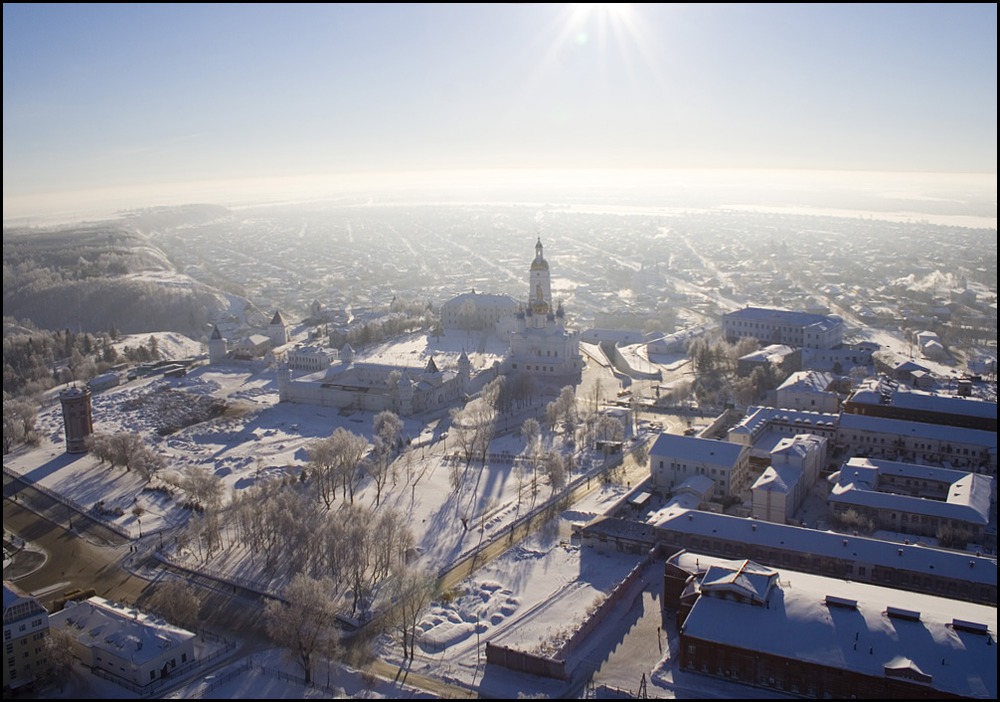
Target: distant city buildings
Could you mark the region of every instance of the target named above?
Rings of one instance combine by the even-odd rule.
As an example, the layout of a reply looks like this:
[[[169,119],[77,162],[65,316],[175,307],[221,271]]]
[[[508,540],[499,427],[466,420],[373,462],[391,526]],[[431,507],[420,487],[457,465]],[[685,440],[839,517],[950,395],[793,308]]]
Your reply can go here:
[[[756,457],[769,453],[781,438],[803,433],[815,434],[829,439],[833,449],[849,456],[859,456],[968,469],[973,472],[995,476],[997,468],[997,434],[991,431],[844,412],[838,414],[753,406],[739,423],[728,431],[727,440],[749,446]]]
[[[277,349],[289,343],[290,340],[289,335],[288,326],[279,310],[275,312],[268,328],[268,333],[271,349]]]
[[[235,359],[248,360],[264,357],[272,346],[272,337],[262,334],[250,334],[239,340],[234,346],[231,353]]]
[[[337,350],[318,344],[309,345],[305,344],[297,344],[285,353],[285,361],[290,369],[297,371],[310,372],[315,372],[328,369],[339,356]]]
[[[860,456],[932,465],[947,465],[993,476],[997,473],[997,432],[864,415],[845,413],[840,414],[837,436],[839,448],[849,455]]]
[[[441,323],[444,329],[478,330],[495,331],[501,320],[513,316],[517,310],[517,301],[508,295],[480,293],[474,291],[463,293],[443,303],[440,310]]]
[[[209,338],[208,343],[209,363],[212,365],[218,365],[222,363],[226,360],[228,352],[227,343],[217,326],[213,326],[213,330]]]
[[[727,440],[750,447],[752,456],[760,458],[769,457],[771,452],[782,439],[802,434],[811,434],[826,438],[831,448],[837,443],[840,415],[833,413],[824,413],[767,407],[750,407],[742,420],[727,432]]]
[[[294,379],[288,364],[282,364],[278,370],[279,401],[375,412],[389,410],[403,416],[410,416],[424,412],[442,409],[460,400],[468,391],[472,375],[471,361],[463,351],[455,368],[439,368],[432,356],[423,368],[377,363],[356,362],[353,349],[347,344],[339,353],[339,359],[324,370]]]
[[[737,374],[742,377],[749,377],[755,369],[760,368],[767,370],[772,367],[777,369],[783,375],[799,371],[802,367],[802,349],[782,344],[771,344],[741,357],[737,360]]]
[[[347,344],[339,353],[303,346],[285,349],[285,359],[278,371],[280,401],[373,411],[388,409],[405,416],[442,409],[462,399],[469,390],[472,379],[472,364],[464,350],[453,368],[442,368],[432,356],[422,368],[388,364],[368,363],[356,360],[354,350]],[[550,377],[564,383],[580,376],[583,364],[579,349],[579,334],[565,327],[565,316],[561,306],[553,310],[549,269],[540,239],[536,245],[536,255],[529,268],[529,284],[532,296],[524,308],[510,315],[512,298],[500,295],[484,295],[473,292],[461,295],[446,303],[448,324],[467,329],[487,329],[506,326],[510,329],[509,350],[499,367],[486,369],[486,373],[509,372]],[[314,371],[310,375],[292,378],[291,370]]]

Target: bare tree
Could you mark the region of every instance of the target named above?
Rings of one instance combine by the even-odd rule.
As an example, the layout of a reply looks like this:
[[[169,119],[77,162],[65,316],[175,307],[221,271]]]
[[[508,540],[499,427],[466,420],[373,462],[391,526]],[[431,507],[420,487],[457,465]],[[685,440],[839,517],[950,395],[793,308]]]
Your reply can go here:
[[[17,445],[24,443],[37,443],[38,437],[35,428],[37,413],[37,407],[29,401],[9,398],[5,394],[3,405],[3,453],[7,454]]]
[[[376,506],[380,504],[381,494],[389,475],[392,460],[397,453],[400,445],[404,425],[401,419],[393,412],[386,410],[375,415],[373,422],[372,460],[363,462],[362,467],[372,478],[376,487]]]
[[[565,463],[561,454],[558,451],[550,450],[543,455],[542,466],[545,473],[549,480],[552,493],[554,494],[565,486],[567,478]]]
[[[649,459],[649,446],[648,441],[643,440],[636,445],[632,452],[633,460],[640,466],[646,466]]]
[[[389,577],[395,569],[405,565],[408,552],[414,547],[414,537],[407,524],[407,519],[397,510],[388,507],[380,513],[373,526],[372,533],[377,536],[371,537],[369,549],[372,553],[371,564],[372,568],[373,582],[379,582]]]
[[[373,571],[374,551],[371,547],[372,541],[379,536],[370,527],[372,513],[359,505],[341,505],[337,513],[339,523],[336,530],[345,541],[345,547],[340,553],[342,570],[341,575],[352,595],[352,614],[366,613],[370,602],[370,598],[375,582]]]
[[[188,468],[181,486],[187,493],[191,501],[207,509],[217,510],[221,502],[223,487],[222,481],[210,470],[206,466],[196,465]]]
[[[623,442],[624,436],[624,426],[621,420],[615,417],[606,415],[602,415],[597,420],[594,433],[595,439],[602,447],[606,463],[610,454],[614,449],[616,444]]]
[[[360,463],[370,446],[367,440],[362,436],[338,426],[331,436],[312,443],[309,448],[309,465],[316,491],[328,509],[336,498],[337,487],[341,487],[343,500],[349,499],[353,503]]]
[[[123,466],[128,471],[134,470],[147,479],[164,466],[162,458],[149,447],[138,433],[130,432],[120,432],[113,434],[92,434],[86,438],[86,446],[102,463],[106,461],[111,463],[112,467]]]
[[[555,430],[561,426],[567,432],[572,433],[576,426],[578,418],[575,389],[571,386],[564,386],[560,392],[559,396],[546,406],[546,420],[551,430]]]
[[[337,482],[335,475],[335,469],[338,459],[331,436],[311,443],[307,449],[308,463],[307,469],[313,486],[317,494],[326,507],[330,508],[336,498]]]
[[[455,408],[451,409],[452,433],[461,449],[467,464],[471,462],[473,456],[478,456],[485,463],[490,443],[494,436],[497,411],[490,403],[490,399],[502,387],[502,383],[495,386],[489,397],[481,397],[468,403],[461,409]]]
[[[470,463],[477,447],[477,431],[469,412],[464,408],[453,408],[450,413],[452,422],[452,429],[450,433],[461,451],[466,463]]]
[[[400,417],[393,412],[388,410],[384,410],[375,415],[373,419],[373,424],[374,436],[382,438],[385,445],[394,452],[398,450],[400,446],[404,424]]]
[[[541,426],[537,419],[531,417],[524,420],[521,427],[521,434],[525,437],[526,443],[525,451],[527,455],[532,455],[538,451],[541,432]]]
[[[339,641],[335,628],[336,608],[332,595],[334,588],[333,582],[329,578],[314,579],[301,573],[293,577],[283,594],[284,601],[273,600],[266,603],[264,614],[266,630],[275,643],[287,649],[303,671],[307,685],[311,684],[314,657],[318,655],[329,657],[336,651]]]
[[[44,645],[48,669],[48,674],[54,680],[58,682],[60,692],[64,690],[64,685],[72,668],[75,658],[73,651],[75,639],[69,632],[57,627],[50,627]]]
[[[178,579],[170,579],[156,585],[154,592],[146,606],[151,610],[170,622],[182,627],[192,629],[198,625],[198,616],[201,604],[197,597],[193,588],[185,581]]]
[[[417,628],[423,612],[434,596],[434,577],[423,568],[413,569],[406,567],[400,567],[391,581],[390,595],[392,604],[389,616],[389,624],[394,630],[403,649],[403,659],[412,659],[415,654]]]
[[[487,406],[493,412],[494,416],[508,410],[510,405],[509,394],[505,391],[506,383],[506,378],[503,376],[498,376],[483,387],[481,394],[481,399]]]

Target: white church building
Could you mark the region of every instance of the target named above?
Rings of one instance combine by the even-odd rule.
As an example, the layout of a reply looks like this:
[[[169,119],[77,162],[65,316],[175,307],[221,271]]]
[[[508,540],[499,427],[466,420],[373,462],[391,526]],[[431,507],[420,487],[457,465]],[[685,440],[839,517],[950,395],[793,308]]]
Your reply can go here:
[[[549,265],[544,256],[540,237],[535,246],[536,254],[529,268],[529,298],[524,308],[515,313],[510,336],[510,347],[502,367],[504,372],[525,372],[537,376],[544,376],[566,380],[579,378],[583,368],[583,362],[579,346],[579,332],[566,328],[565,313],[561,304],[553,306]]]

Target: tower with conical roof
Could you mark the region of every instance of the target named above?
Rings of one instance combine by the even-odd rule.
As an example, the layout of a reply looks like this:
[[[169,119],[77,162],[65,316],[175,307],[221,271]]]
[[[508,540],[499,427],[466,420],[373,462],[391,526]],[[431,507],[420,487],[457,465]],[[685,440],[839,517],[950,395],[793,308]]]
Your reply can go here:
[[[218,327],[213,325],[213,330],[209,338],[208,342],[209,364],[214,365],[222,363],[225,359],[227,355],[227,341],[222,335]]]
[[[287,325],[281,313],[278,309],[273,317],[269,326],[268,334],[271,340],[272,349],[289,344],[289,337]]]

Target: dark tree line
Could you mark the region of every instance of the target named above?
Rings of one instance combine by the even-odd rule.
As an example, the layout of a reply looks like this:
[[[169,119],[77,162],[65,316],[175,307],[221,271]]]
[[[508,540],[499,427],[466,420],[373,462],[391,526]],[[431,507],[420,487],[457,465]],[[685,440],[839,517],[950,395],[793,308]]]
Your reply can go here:
[[[28,322],[17,322],[5,317],[5,328],[18,327],[19,332],[8,334],[3,341],[3,391],[10,397],[34,397],[61,382],[85,381],[121,362],[141,363],[160,359],[156,338],[151,335],[146,343],[124,348],[120,354],[112,344],[119,331],[113,324],[109,332],[75,332],[68,328],[62,331],[53,331],[38,329]]]

